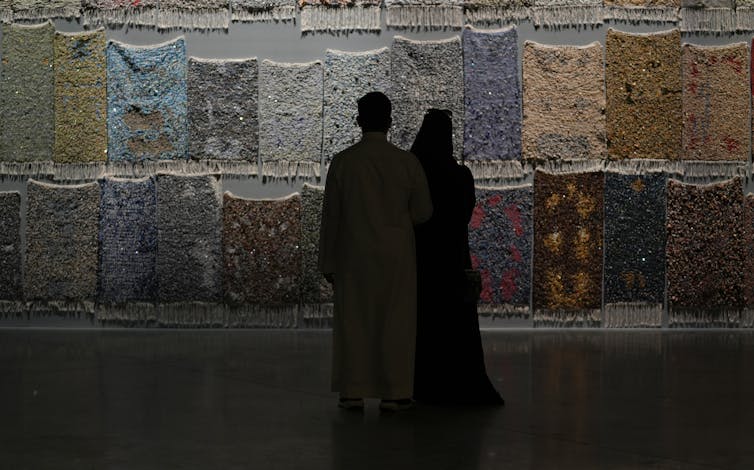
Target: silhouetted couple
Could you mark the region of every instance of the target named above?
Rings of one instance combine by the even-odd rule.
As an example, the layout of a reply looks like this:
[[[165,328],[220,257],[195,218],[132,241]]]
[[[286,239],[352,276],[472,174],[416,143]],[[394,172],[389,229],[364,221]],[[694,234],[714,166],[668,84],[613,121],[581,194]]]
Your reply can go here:
[[[471,267],[468,245],[468,225],[475,203],[473,179],[468,169],[455,163],[452,153],[452,121],[447,111],[429,110],[410,153],[388,143],[387,133],[391,125],[391,103],[383,93],[372,92],[358,100],[358,123],[363,132],[362,140],[334,157],[327,174],[320,240],[319,268],[334,286],[333,359],[332,390],[340,393],[339,406],[350,409],[364,408],[363,398],[381,398],[380,410],[397,411],[412,407],[413,399],[436,404],[503,404],[502,400],[488,379],[485,369],[475,302],[466,298],[467,282],[464,270]]]

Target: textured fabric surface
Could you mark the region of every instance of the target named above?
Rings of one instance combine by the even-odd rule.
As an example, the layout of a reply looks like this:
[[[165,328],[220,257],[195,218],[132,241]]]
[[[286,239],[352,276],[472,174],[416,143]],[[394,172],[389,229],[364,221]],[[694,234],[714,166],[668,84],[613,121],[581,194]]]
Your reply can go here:
[[[464,116],[463,91],[463,63],[461,42],[459,38],[437,41],[415,41],[396,35],[391,48],[391,88],[393,108],[393,128],[391,132],[391,141],[400,148],[409,149],[421,125],[425,113],[429,108],[449,109],[453,114],[453,140],[455,157],[460,159],[463,148],[463,120]]]
[[[667,286],[671,326],[728,326],[737,323],[738,312],[744,305],[744,275],[746,270],[742,181],[739,177],[725,182],[702,186],[684,184],[671,179],[668,185],[667,204]]]
[[[605,122],[605,97],[603,55],[602,46],[597,42],[584,46],[549,46],[527,41],[524,46],[523,79],[524,111],[522,137],[524,158],[562,160],[593,158],[598,159],[606,157]]]
[[[381,12],[380,8],[381,0],[299,0],[301,20],[301,30],[305,32],[310,31],[379,31],[381,27]]]
[[[226,302],[232,305],[249,304],[270,307],[298,304],[301,267],[301,197],[297,194],[280,200],[251,200],[238,198],[229,193],[224,193],[223,226],[224,293]]]
[[[113,304],[131,301],[154,301],[157,296],[157,284],[156,269],[157,247],[156,190],[154,177],[141,180],[128,180],[106,179],[101,182],[101,198],[99,231],[100,249],[100,267],[98,297],[99,301],[106,304]]]
[[[463,25],[463,0],[385,0],[386,12],[386,26],[397,28],[410,28],[443,29],[448,27],[459,28]]]
[[[0,153],[0,161],[24,161],[51,160],[54,137],[53,91],[54,87],[53,65],[53,42],[54,28],[51,22],[36,26],[2,25],[2,65],[0,79]]]
[[[20,236],[21,222],[20,218],[21,210],[21,201],[19,192],[0,192],[0,238],[0,300],[20,300],[22,295],[21,250],[21,240]]]
[[[750,153],[749,140],[750,121],[749,106],[750,83],[749,72],[749,52],[746,42],[723,46],[712,46],[706,47],[684,44],[682,49],[683,103],[683,159],[696,160],[732,160],[747,161]]]
[[[230,0],[160,0],[158,12],[158,27],[165,29],[181,28],[196,29],[228,29],[230,21]]]
[[[606,326],[661,326],[662,307],[665,296],[665,250],[666,232],[665,225],[667,176],[662,173],[649,173],[642,175],[606,173],[604,202],[605,210],[605,225],[604,302],[616,306],[616,312],[606,316]],[[618,311],[621,306],[623,311]]]
[[[603,198],[604,178],[601,172],[565,174],[552,174],[536,171],[534,181],[534,255],[533,298],[535,326],[552,324],[564,326],[593,325],[598,323],[602,298],[603,242]]]
[[[594,25],[603,23],[604,15],[604,11],[602,7],[602,0],[534,0],[534,4],[531,12],[532,22],[537,27],[552,27],[557,28],[565,26]]]
[[[533,192],[531,186],[504,189],[479,188],[475,191],[477,201],[469,226],[469,243],[473,269],[479,270],[482,277],[482,290],[480,295],[479,310],[481,314],[490,313],[503,316],[515,316],[528,315],[531,290],[531,274],[533,227]]]
[[[26,19],[31,20],[45,19],[59,17],[74,18],[80,16],[81,6],[81,0],[11,0],[14,20],[22,20]]]
[[[296,0],[231,0],[232,21],[290,21],[295,19],[296,4]]]
[[[528,8],[533,5],[534,0],[464,0],[464,12],[467,23],[483,25],[494,23],[496,24],[506,20],[524,19],[529,17],[529,12]]]
[[[323,101],[323,68],[320,61],[298,64],[288,64],[264,60],[260,65],[259,103],[260,135],[259,148],[265,174],[287,176],[288,165],[293,162],[302,162],[319,169],[322,153]]]
[[[193,159],[245,160],[257,161],[258,149],[258,65],[256,59],[240,60],[205,60],[190,58],[188,66],[188,84],[189,155]]]
[[[746,263],[745,268],[745,289],[744,293],[746,305],[741,321],[741,327],[754,328],[754,193],[748,193],[745,197],[745,201],[744,228],[746,237],[745,242],[746,251],[745,254]]]
[[[107,119],[106,84],[107,76],[105,52],[106,39],[104,30],[77,34],[55,33],[54,45],[55,103],[55,138],[53,150],[53,161],[66,163],[97,161],[107,160]]]
[[[306,304],[320,304],[333,302],[333,293],[331,285],[325,280],[318,267],[319,245],[322,210],[324,198],[324,188],[315,186],[303,185],[301,196],[301,277],[300,283],[301,293],[301,303]]]
[[[678,10],[682,0],[604,0],[606,10],[606,19],[614,19],[634,22],[638,23],[646,21],[655,21],[678,22]]]
[[[26,248],[25,271],[25,292],[27,300],[58,301],[77,301],[94,300],[97,285],[98,241],[98,226],[100,199],[100,189],[97,183],[74,186],[51,185],[30,180],[27,186]]]
[[[219,183],[214,176],[193,176],[159,175],[157,179],[157,217],[158,237],[156,269],[158,280],[158,299],[165,302],[200,301],[219,301],[221,297],[222,273],[221,233],[222,225],[222,202]]]
[[[157,25],[157,7],[160,0],[81,0],[83,12],[83,24],[94,25],[92,24],[101,25],[107,24],[112,25]]]
[[[464,89],[465,110],[463,152],[466,160],[518,160],[521,156],[521,95],[519,89],[519,79],[517,33],[515,27],[494,31],[484,31],[465,29],[463,33]]]
[[[737,30],[737,22],[735,9],[737,1],[733,0],[681,0],[680,21],[682,31],[729,32]]]
[[[108,160],[113,161],[135,161],[157,159],[186,159],[188,142],[186,77],[187,73],[186,51],[183,37],[162,45],[143,47],[133,47],[112,41],[107,44],[107,58],[108,140]]]
[[[361,130],[356,122],[358,99],[367,93],[373,91],[380,91],[389,95],[390,81],[390,61],[389,48],[356,53],[331,50],[326,50],[324,74],[324,154],[326,162],[331,160],[334,155],[360,140]]]
[[[678,30],[649,34],[629,34],[610,29],[607,34],[606,51],[607,120],[608,154],[613,159],[629,158],[680,159],[682,124],[680,49],[680,34]]]

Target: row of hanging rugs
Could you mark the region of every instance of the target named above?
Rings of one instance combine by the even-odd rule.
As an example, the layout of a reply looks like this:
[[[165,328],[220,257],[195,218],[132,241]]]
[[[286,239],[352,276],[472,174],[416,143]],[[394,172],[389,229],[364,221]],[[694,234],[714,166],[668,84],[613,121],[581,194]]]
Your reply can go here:
[[[750,51],[746,42],[720,46],[682,45],[679,30],[634,35],[610,29],[604,46],[597,42],[584,46],[555,46],[526,42],[520,59],[516,27],[499,30],[465,29],[462,36],[440,41],[415,41],[396,36],[390,48],[359,52],[327,51],[324,61],[290,64],[257,59],[215,60],[188,58],[183,37],[160,45],[135,47],[106,39],[104,30],[72,34],[59,33],[50,22],[36,26],[6,25],[3,30],[0,99],[0,176],[88,180],[107,175],[142,176],[164,171],[200,172],[247,176],[261,174],[273,177],[319,177],[323,163],[361,137],[355,121],[357,98],[374,89],[386,92],[394,103],[392,142],[409,149],[428,107],[446,108],[453,112],[455,155],[464,159],[478,180],[524,177],[523,163],[630,161],[640,170],[680,161],[706,162],[710,175],[733,175],[747,162],[750,151]]]
[[[302,31],[380,31],[384,9],[386,25],[391,28],[458,29],[465,24],[500,24],[529,18],[537,27],[577,27],[598,25],[609,19],[638,23],[649,22],[678,22],[684,31],[732,32],[754,30],[754,0],[476,0],[384,0],[345,0],[57,0],[53,1],[31,0],[0,0],[0,20],[4,21],[58,18],[78,19],[87,27],[106,25],[150,26],[162,29],[228,29],[232,22],[294,22],[299,9]]]
[[[187,176],[165,174],[141,179],[105,178],[88,184],[60,185],[30,180],[27,185],[24,219],[20,193],[0,192],[0,267],[0,311],[10,316],[52,313],[90,313],[99,321],[141,325],[298,327],[324,325],[332,315],[332,291],[317,270],[318,242],[324,188],[305,185],[300,193],[276,200],[252,200],[221,193],[218,178],[210,175]],[[482,275],[479,314],[496,318],[531,318],[535,326],[596,327],[661,327],[665,311],[670,327],[754,327],[754,195],[743,196],[741,177],[704,185],[685,183],[666,173],[585,172],[559,173],[536,171],[533,185],[477,188],[477,202],[469,227],[472,264]]]

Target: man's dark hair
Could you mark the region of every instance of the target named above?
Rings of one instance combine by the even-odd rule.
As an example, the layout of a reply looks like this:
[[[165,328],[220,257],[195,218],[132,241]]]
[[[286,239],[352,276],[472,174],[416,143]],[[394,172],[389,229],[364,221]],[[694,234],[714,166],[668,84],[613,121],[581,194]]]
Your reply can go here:
[[[369,92],[358,100],[358,123],[364,132],[372,131],[387,132],[392,122],[391,117],[392,106],[388,97],[384,94],[380,92]]]

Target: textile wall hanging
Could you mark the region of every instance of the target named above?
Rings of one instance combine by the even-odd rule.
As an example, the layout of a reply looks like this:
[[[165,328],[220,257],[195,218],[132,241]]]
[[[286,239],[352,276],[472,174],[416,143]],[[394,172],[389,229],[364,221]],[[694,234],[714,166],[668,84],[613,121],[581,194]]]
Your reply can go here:
[[[301,266],[301,197],[297,193],[284,199],[270,200],[251,200],[238,198],[226,192],[224,196],[223,225],[224,290],[226,302],[232,306],[247,307],[241,310],[251,316],[236,313],[231,309],[230,326],[265,326],[286,327],[297,326]]]
[[[692,327],[696,326],[715,327],[738,326],[740,313],[745,304],[744,293],[746,262],[746,251],[744,234],[742,178],[735,178],[724,182],[707,185],[689,185],[671,179],[668,185],[667,224],[667,282],[670,326]]]
[[[463,11],[463,0],[385,0],[386,12],[386,23],[388,27],[397,28],[419,28],[432,29],[461,28],[464,22]]]
[[[320,61],[299,64],[281,63],[265,60],[260,65],[259,100],[259,151],[261,155],[264,175],[283,178],[319,176],[321,167],[323,120],[323,67]]]
[[[464,104],[463,63],[461,41],[458,37],[437,41],[415,41],[396,35],[391,48],[391,86],[393,109],[393,127],[391,131],[391,141],[401,148],[410,148],[421,125],[426,111],[431,108],[447,109],[453,112],[453,140],[455,157],[460,159],[463,148]]]
[[[158,175],[157,180],[157,221],[158,233],[156,267],[158,283],[158,297],[161,302],[218,302],[222,295],[222,255],[221,251],[222,203],[219,183],[216,177],[207,175],[197,176]],[[190,321],[191,309],[184,309],[184,317],[172,320],[178,323]]]
[[[81,0],[12,0],[7,3],[12,7],[12,20],[46,20],[52,18],[78,18],[81,13]],[[10,21],[9,17],[6,21]]]
[[[2,65],[0,78],[0,112],[3,116],[0,120],[0,161],[11,161],[26,162],[51,160],[54,137],[53,92],[54,87],[53,62],[53,46],[54,26],[49,22],[40,25],[30,26],[13,24],[2,26]]]
[[[736,0],[735,4],[736,28],[737,32],[754,31],[754,0]]]
[[[291,21],[295,19],[296,7],[296,0],[231,0],[231,4],[232,20],[242,22],[267,21]]]
[[[184,28],[191,29],[228,29],[230,21],[230,0],[159,0],[158,19],[157,24],[159,28],[164,29]]]
[[[746,304],[741,321],[741,327],[750,328],[754,328],[754,193],[748,193],[745,197],[745,202],[744,227],[746,236],[745,243],[746,250],[745,283],[745,296]]]
[[[603,0],[534,0],[534,5],[531,11],[531,18],[535,27],[555,28],[592,25],[599,25],[603,23],[604,19],[604,15]]]
[[[361,131],[356,122],[358,99],[367,93],[373,91],[380,91],[389,95],[390,81],[390,55],[388,47],[376,50],[361,52],[346,52],[328,49],[325,56],[324,75],[324,160],[328,162],[338,153],[361,139]]]
[[[98,243],[98,226],[100,199],[100,189],[97,183],[69,186],[55,185],[29,180],[27,190],[26,244],[25,271],[25,296],[27,300],[36,302],[31,311],[71,311],[92,313],[97,287]]]
[[[110,25],[114,26],[125,25],[131,25],[135,26],[148,25],[152,26],[157,24],[157,7],[160,0],[81,0],[83,12],[82,16],[83,24],[89,26],[99,26]]]
[[[603,327],[662,327],[662,317],[665,294],[665,253],[666,231],[665,225],[667,176],[663,173],[631,174],[605,173],[605,230],[604,295],[605,309]]]
[[[519,20],[528,18],[530,14],[529,8],[533,5],[534,0],[464,0],[464,11],[467,23],[474,25],[484,25],[505,23],[514,20]]]
[[[136,47],[109,40],[107,47],[108,146],[108,160],[128,162],[157,159],[187,159],[188,134],[187,117],[187,90],[186,83],[187,67],[185,43],[182,37],[170,42],[154,46]]]
[[[749,51],[746,43],[738,43],[733,45],[704,47],[684,44],[682,49],[683,83],[683,114],[684,118],[683,139],[683,158],[690,160],[730,160],[747,161],[750,153],[749,139],[750,135],[749,99],[750,93],[749,64]]]
[[[607,119],[608,154],[611,159],[634,158],[665,159],[676,160],[680,158],[682,127],[681,73],[680,60],[680,33],[677,29],[665,32],[645,34],[630,34],[610,29],[607,34],[606,55]]]
[[[533,290],[534,326],[599,326],[602,297],[603,245],[603,198],[604,178],[601,172],[558,174],[536,171],[534,179],[534,259]]]
[[[13,0],[0,0],[0,23],[8,23],[12,22],[13,17],[12,6]]]
[[[0,234],[0,314],[9,313],[19,313],[22,299],[21,245],[20,231],[21,225],[20,217],[21,209],[21,203],[20,192],[0,192]]]
[[[259,136],[258,129],[258,64],[256,59],[234,60],[207,60],[190,58],[188,65],[188,92],[189,154],[192,159],[242,160],[253,162],[253,172],[256,174]]]
[[[107,160],[107,119],[106,84],[107,76],[105,52],[106,41],[104,30],[77,34],[55,33],[54,45],[55,98],[54,102],[55,120],[55,137],[53,151],[53,161],[63,163],[75,163]]]
[[[464,127],[463,154],[474,176],[479,179],[513,175],[503,170],[512,166],[504,164],[504,160],[521,160],[521,94],[519,88],[519,79],[517,33],[515,26],[501,30],[485,31],[466,28],[463,32],[464,90],[464,106],[465,114]]]
[[[679,9],[681,4],[681,0],[605,0],[605,19],[626,21],[639,24],[646,22],[677,22],[679,19]]]
[[[473,268],[480,271],[482,278],[482,291],[480,295],[478,310],[481,315],[491,315],[495,317],[528,317],[530,312],[532,248],[533,234],[533,200],[532,185],[497,189],[480,187],[476,191],[476,204],[469,227],[469,243]]]
[[[602,159],[606,157],[605,125],[605,97],[603,55],[602,46],[597,42],[584,46],[550,46],[528,41],[524,44],[523,77],[524,111],[522,137],[524,158],[535,160],[557,160]]]
[[[315,31],[379,31],[381,27],[381,12],[380,8],[381,0],[299,0],[301,20],[301,28],[302,32]]]
[[[318,267],[319,247],[321,219],[324,196],[324,187],[304,185],[302,189],[301,198],[302,207],[301,212],[301,282],[300,280],[302,318],[305,326],[323,324],[325,320],[331,318],[333,313],[333,292],[332,287],[324,278]]]
[[[735,0],[681,0],[680,21],[681,30],[685,32],[729,32],[736,31],[737,25],[736,13],[734,9],[736,5]]]

